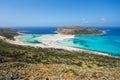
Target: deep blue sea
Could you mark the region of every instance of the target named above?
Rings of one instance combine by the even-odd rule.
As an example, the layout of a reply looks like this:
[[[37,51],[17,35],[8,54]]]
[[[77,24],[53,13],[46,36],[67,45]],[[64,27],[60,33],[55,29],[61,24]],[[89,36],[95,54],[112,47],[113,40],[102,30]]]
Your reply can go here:
[[[107,31],[107,33],[103,35],[89,36],[88,35],[76,36],[75,38],[62,40],[63,41],[57,41],[56,43],[57,45],[61,45],[73,47],[86,49],[91,50],[102,52],[115,56],[120,56],[120,27],[95,27],[96,29],[103,30]],[[29,34],[56,34],[56,32],[54,31],[56,31],[58,27],[22,27],[24,28],[20,27],[22,28],[16,28],[19,29],[22,33]],[[28,42],[32,43],[32,41],[34,45],[35,42],[32,40],[34,40],[33,37],[29,37],[27,42]],[[38,36],[34,36],[35,38]],[[37,44],[38,42],[36,41]]]
[[[54,31],[56,31],[58,27],[48,27],[44,26],[46,27],[21,27],[15,28],[21,31],[22,33],[29,34],[55,34],[56,32]]]

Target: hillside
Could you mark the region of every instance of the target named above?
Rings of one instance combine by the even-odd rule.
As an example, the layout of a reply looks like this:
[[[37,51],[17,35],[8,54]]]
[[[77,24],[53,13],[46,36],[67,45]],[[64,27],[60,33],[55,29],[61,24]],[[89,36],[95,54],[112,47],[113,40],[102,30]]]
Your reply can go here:
[[[99,79],[104,80],[102,79],[107,79],[111,80],[116,79],[120,79],[119,72],[120,74],[120,59],[112,57],[97,55],[84,52],[73,51],[69,51],[60,49],[46,48],[42,48],[26,47],[14,45],[10,44],[0,40],[0,72],[1,76],[0,78],[3,79],[8,77],[8,72],[11,71],[14,73],[17,73],[18,75],[17,79],[19,80],[24,79],[24,80],[28,78],[29,79],[34,79],[38,77],[41,78],[41,77],[46,78],[47,78],[50,80],[54,80],[55,78],[66,79],[70,79],[75,80],[79,79],[84,80],[84,79],[88,80],[89,78],[92,80]]]

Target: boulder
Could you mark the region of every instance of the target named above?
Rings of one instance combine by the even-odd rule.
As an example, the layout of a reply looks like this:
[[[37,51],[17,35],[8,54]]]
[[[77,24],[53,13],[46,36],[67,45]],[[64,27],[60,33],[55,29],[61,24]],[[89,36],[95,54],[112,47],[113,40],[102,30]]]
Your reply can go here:
[[[18,78],[19,77],[17,72],[8,71],[10,72],[7,73],[6,80],[13,80]]]

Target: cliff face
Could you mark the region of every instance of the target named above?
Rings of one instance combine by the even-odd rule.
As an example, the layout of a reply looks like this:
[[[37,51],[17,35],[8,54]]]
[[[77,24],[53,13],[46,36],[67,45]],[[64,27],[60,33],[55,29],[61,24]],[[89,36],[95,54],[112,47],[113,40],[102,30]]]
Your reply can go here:
[[[57,29],[57,32],[63,34],[65,34],[69,35],[68,34],[76,35],[80,35],[89,34],[87,35],[92,34],[102,34],[103,32],[104,31],[97,30],[93,28],[82,28],[79,26],[70,26],[72,27],[61,28]]]

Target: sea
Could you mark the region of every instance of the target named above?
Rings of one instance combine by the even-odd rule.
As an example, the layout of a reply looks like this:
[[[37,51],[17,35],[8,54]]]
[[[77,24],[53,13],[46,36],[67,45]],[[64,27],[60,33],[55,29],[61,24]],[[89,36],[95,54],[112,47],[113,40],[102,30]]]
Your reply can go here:
[[[77,48],[81,48],[83,49],[96,51],[105,53],[113,56],[117,56],[120,57],[120,27],[104,27],[100,26],[102,27],[93,27],[99,30],[103,30],[106,31],[106,34],[102,35],[87,35],[75,36],[75,38],[69,39],[60,40],[55,42],[56,45],[60,45],[72,47]],[[36,27],[32,26],[34,27],[16,27],[16,29],[18,29],[21,33],[28,34],[33,34],[30,36],[22,36],[18,38],[23,42],[27,44],[40,44],[42,43],[38,41],[37,38],[41,36],[39,35],[50,34],[58,34],[55,31],[59,28],[61,27],[49,26],[51,27]]]

